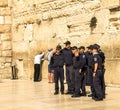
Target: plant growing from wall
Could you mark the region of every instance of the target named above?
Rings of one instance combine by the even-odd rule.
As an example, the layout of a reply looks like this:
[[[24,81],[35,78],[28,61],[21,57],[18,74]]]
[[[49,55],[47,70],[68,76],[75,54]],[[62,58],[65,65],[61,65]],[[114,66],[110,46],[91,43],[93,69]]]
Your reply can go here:
[[[97,18],[96,17],[92,17],[90,21],[90,22],[91,34],[96,27],[97,25]]]

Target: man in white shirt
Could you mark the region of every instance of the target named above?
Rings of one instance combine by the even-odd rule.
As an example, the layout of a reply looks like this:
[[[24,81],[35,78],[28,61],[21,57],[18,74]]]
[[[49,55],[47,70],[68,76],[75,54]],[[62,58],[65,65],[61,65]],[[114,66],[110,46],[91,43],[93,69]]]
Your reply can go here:
[[[42,60],[44,56],[44,52],[40,52],[42,53],[36,55],[34,59],[34,82],[38,82],[39,81],[40,71],[40,65]]]

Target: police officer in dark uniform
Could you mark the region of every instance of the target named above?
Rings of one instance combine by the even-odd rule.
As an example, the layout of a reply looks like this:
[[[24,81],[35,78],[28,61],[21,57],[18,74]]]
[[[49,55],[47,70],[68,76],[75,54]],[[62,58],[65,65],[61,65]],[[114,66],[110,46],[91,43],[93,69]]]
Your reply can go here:
[[[86,79],[86,83],[89,87],[90,85],[91,92],[92,93],[88,95],[88,97],[92,97],[92,96],[94,93],[95,92],[93,84],[93,63],[92,65],[93,61],[93,57],[92,50],[92,45],[91,45],[87,47],[88,49],[86,53],[85,51],[87,61],[85,62],[87,62],[87,66]]]
[[[75,76],[75,90],[73,95],[71,96],[74,97],[80,97],[80,90],[82,83],[81,85],[83,74],[80,73],[80,60],[79,51],[75,45],[73,48],[72,46],[72,51],[74,55],[73,60],[73,69]]]
[[[103,96],[102,83],[101,84],[103,75],[102,68],[102,60],[100,56],[99,55],[98,51],[98,47],[94,45],[93,45],[92,49],[93,47],[93,83],[95,91],[95,94],[93,94],[92,99],[96,100],[94,101],[99,101],[103,100]]]
[[[103,97],[105,98],[105,81],[104,77],[105,71],[105,64],[104,66],[105,62],[105,56],[104,52],[100,49],[100,45],[96,44],[94,44],[98,49],[98,53],[102,60],[102,69],[103,73],[102,82],[102,88],[104,95]]]
[[[82,76],[81,85],[81,93],[82,91],[81,96],[86,96],[86,87],[85,89],[86,81],[86,73],[87,69],[86,64],[86,56],[84,52],[85,51],[85,47],[84,46],[80,46],[79,50],[80,62],[80,71],[78,72],[80,72]]]
[[[68,87],[67,93],[65,94],[72,94],[74,91],[74,87],[75,89],[74,85],[74,81],[72,80],[74,80],[73,67],[73,54],[71,48],[71,42],[69,41],[67,41],[63,44],[65,44],[65,47],[62,51],[64,55],[65,64],[66,76],[66,80]]]
[[[59,45],[57,45],[56,50],[53,54],[52,56],[51,54],[51,62],[50,63],[52,70],[54,73],[55,88],[55,92],[54,95],[57,95],[59,92],[59,80],[60,78],[60,83],[61,89],[60,87],[61,94],[64,94],[64,68],[63,70],[64,62],[64,56],[62,52],[61,51],[62,47]]]

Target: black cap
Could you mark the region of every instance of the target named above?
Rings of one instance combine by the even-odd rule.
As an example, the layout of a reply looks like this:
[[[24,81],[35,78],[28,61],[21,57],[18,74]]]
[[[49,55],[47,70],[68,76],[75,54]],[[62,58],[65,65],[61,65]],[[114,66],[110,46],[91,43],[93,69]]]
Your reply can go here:
[[[87,48],[92,50],[93,48],[92,49],[93,45],[89,45]]]
[[[77,49],[77,47],[75,46],[73,46],[72,49],[73,50]]]
[[[94,45],[93,44],[92,49],[94,49],[98,50],[98,46]]]
[[[71,44],[71,42],[69,41],[67,41],[63,44]]]
[[[98,50],[100,47],[100,45],[96,44],[93,45],[97,46]]]
[[[61,45],[57,45],[56,48],[56,50],[61,50],[62,49]]]
[[[80,46],[79,49],[80,51],[80,49],[84,49],[85,51],[85,47],[84,46]]]

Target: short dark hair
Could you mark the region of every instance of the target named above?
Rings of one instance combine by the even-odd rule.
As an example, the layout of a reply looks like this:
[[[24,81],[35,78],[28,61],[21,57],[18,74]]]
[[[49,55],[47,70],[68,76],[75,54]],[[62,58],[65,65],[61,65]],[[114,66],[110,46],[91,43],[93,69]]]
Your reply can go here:
[[[62,49],[61,45],[57,45],[56,48],[56,50],[61,50]]]
[[[75,46],[73,46],[72,49],[73,50],[77,49],[77,47]]]
[[[80,49],[84,49],[85,51],[85,47],[84,46],[80,46],[79,49],[80,51]]]
[[[67,44],[65,45],[70,44],[72,43],[69,41],[67,41],[63,44]]]

